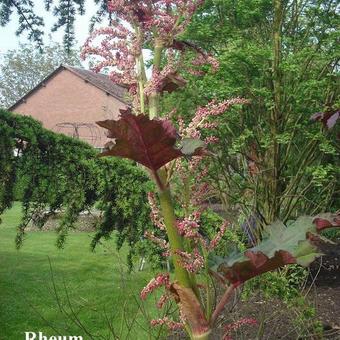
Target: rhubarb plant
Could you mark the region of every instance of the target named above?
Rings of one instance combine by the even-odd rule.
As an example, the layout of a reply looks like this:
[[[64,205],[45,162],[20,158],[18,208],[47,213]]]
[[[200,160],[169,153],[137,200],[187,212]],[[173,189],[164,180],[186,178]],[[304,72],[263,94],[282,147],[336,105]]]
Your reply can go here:
[[[121,110],[119,119],[97,122],[102,127],[107,129],[110,141],[102,155],[129,158],[144,167],[154,181],[157,191],[149,193],[149,201],[152,212],[150,218],[164,235],[161,239],[150,231],[144,235],[163,249],[163,256],[171,258],[175,274],[160,273],[141,291],[141,298],[146,299],[157,287],[165,290],[157,304],[160,309],[171,300],[176,302],[178,309],[178,318],[168,316],[151,322],[154,326],[165,325],[172,329],[183,328],[191,339],[209,339],[217,320],[236,287],[255,276],[291,263],[306,266],[322,253],[318,248],[321,241],[319,233],[322,229],[340,225],[337,217],[322,216],[314,220],[308,217],[301,218],[288,228],[278,221],[267,228],[267,238],[258,246],[227,258],[219,258],[214,255],[214,250],[228,228],[227,221],[216,227],[216,235],[210,238],[202,233],[202,214],[207,208],[206,202],[211,194],[211,188],[206,181],[209,159],[212,155],[209,147],[218,141],[213,132],[216,127],[215,117],[223,114],[233,105],[242,105],[247,103],[246,99],[236,98],[219,103],[211,102],[205,107],[198,108],[190,122],[186,123],[178,116],[174,123],[170,118],[175,112],[165,113],[160,110],[161,99],[165,92],[173,92],[186,85],[184,71],[200,76],[207,72],[214,72],[219,66],[214,56],[191,43],[181,40],[181,36],[198,6],[202,4],[204,0],[133,0],[108,1],[112,19],[111,27],[96,29],[86,42],[82,53],[82,57],[94,56],[99,59],[94,71],[107,69],[112,80],[127,87],[129,91],[131,106]],[[225,293],[217,304],[214,298],[212,282],[217,279],[225,288]],[[254,324],[253,319],[242,319],[236,324],[226,325],[224,339],[230,339],[230,332],[244,324]],[[182,207],[182,215],[176,214],[174,201]],[[149,78],[146,65],[151,63],[152,67]],[[145,55],[151,55],[151,60],[145,61]]]

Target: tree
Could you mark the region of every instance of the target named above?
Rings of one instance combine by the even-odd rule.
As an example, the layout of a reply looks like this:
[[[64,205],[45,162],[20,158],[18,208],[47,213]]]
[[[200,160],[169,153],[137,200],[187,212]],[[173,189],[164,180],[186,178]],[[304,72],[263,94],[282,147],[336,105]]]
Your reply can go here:
[[[91,249],[95,248],[101,237],[109,238],[112,231],[116,230],[116,237],[117,249],[121,248],[124,242],[131,246],[127,259],[131,270],[132,264],[132,255],[136,253],[135,246],[141,238],[145,229],[151,227],[149,220],[150,209],[147,204],[147,194],[151,184],[144,172],[129,162],[119,159],[105,159],[97,157],[97,151],[89,145],[81,141],[43,128],[41,123],[28,116],[19,115],[0,109],[0,217],[6,209],[10,208],[15,200],[21,201],[23,209],[23,214],[17,230],[16,244],[19,249],[24,240],[26,227],[32,222],[36,226],[42,229],[48,218],[61,211],[60,223],[56,229],[58,233],[57,246],[63,247],[69,231],[73,229],[80,213],[92,209],[96,203],[103,210],[103,216],[94,225],[96,232],[91,243]]]
[[[199,79],[191,78],[188,89],[169,97],[164,102],[164,111],[175,103],[179,115],[186,116],[194,111],[196,104],[204,105],[213,98],[220,99],[237,95],[251,102],[237,112],[229,111],[219,121],[219,145],[215,150],[217,155],[212,173],[212,182],[226,209],[238,206],[246,217],[255,216],[258,224],[270,223],[279,218],[286,221],[302,213],[315,213],[336,205],[337,159],[339,151],[336,141],[336,127],[325,134],[323,128],[310,122],[310,116],[315,112],[322,112],[339,104],[338,97],[337,73],[339,60],[336,49],[337,25],[336,1],[331,0],[315,1],[274,1],[269,0],[250,1],[207,1],[204,7],[200,10],[183,39],[214,52],[220,63],[220,69],[216,75],[208,75]]]
[[[35,43],[41,50],[43,47],[44,23],[44,19],[35,13],[34,8],[34,2],[31,0],[25,0],[21,1],[15,0],[0,0],[0,26],[4,26],[10,22],[12,13],[15,11],[18,17],[18,23],[17,36],[27,31],[29,40]],[[77,15],[85,15],[85,0],[41,0],[41,3],[44,4],[47,11],[51,11],[57,20],[52,29],[52,31],[56,31],[62,28],[64,29],[64,48],[69,53],[74,43],[74,23]],[[106,17],[110,17],[107,7],[107,0],[93,0],[98,6],[97,12],[93,15],[90,26],[90,30],[96,22],[101,22]]]
[[[41,52],[35,48],[32,44],[26,44],[20,45],[18,49],[9,51],[4,54],[0,63],[0,106],[6,108],[12,105],[24,95],[38,84],[45,77],[63,63],[74,66],[81,66],[80,60],[78,56],[78,51],[74,50],[70,51],[70,53],[66,53],[61,45],[56,43],[52,43],[45,46]]]

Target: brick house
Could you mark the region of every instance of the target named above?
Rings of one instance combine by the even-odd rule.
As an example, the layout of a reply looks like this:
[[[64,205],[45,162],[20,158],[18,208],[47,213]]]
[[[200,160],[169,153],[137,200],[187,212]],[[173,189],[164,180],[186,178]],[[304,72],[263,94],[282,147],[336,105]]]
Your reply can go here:
[[[99,120],[114,119],[118,117],[119,109],[128,106],[127,96],[127,92],[125,88],[115,84],[105,75],[96,73],[83,69],[61,65],[16,103],[8,110],[24,115],[28,115],[40,121],[45,128],[81,139],[87,142],[97,148],[102,148],[107,141],[105,129],[99,127],[94,123]]]

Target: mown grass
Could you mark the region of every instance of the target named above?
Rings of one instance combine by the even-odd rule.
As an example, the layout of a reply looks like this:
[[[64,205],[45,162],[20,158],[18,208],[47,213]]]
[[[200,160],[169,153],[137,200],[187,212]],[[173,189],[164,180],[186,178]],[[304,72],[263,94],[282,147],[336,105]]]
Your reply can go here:
[[[68,236],[65,248],[61,250],[56,249],[56,234],[52,232],[29,232],[20,251],[15,249],[14,239],[16,232],[15,228],[20,220],[20,204],[16,205],[2,216],[3,222],[0,226],[0,340],[17,340],[24,339],[24,331],[42,332],[46,335],[80,335],[87,339],[103,336],[107,339],[115,332],[120,339],[149,339],[149,322],[135,301],[140,302],[138,294],[153,275],[150,271],[127,273],[125,262],[126,249],[122,249],[118,254],[113,240],[107,241],[93,253],[89,248],[91,233],[72,233]],[[153,317],[156,313],[153,301],[149,300],[144,307]],[[127,323],[134,324],[129,334]],[[109,337],[109,329],[111,325],[114,330]]]

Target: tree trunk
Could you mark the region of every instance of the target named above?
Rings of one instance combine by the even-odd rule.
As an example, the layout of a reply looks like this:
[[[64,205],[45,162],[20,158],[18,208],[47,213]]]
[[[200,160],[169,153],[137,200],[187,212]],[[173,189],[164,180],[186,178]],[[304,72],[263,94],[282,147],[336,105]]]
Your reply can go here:
[[[279,217],[280,209],[280,197],[281,193],[280,186],[280,166],[281,162],[280,155],[280,146],[277,140],[277,136],[281,133],[283,116],[282,109],[282,84],[281,61],[281,40],[283,16],[283,11],[282,0],[273,0],[274,9],[273,28],[273,59],[272,66],[273,88],[273,100],[274,104],[270,114],[270,120],[271,146],[267,154],[268,174],[266,212],[265,211],[266,223],[272,223]]]

